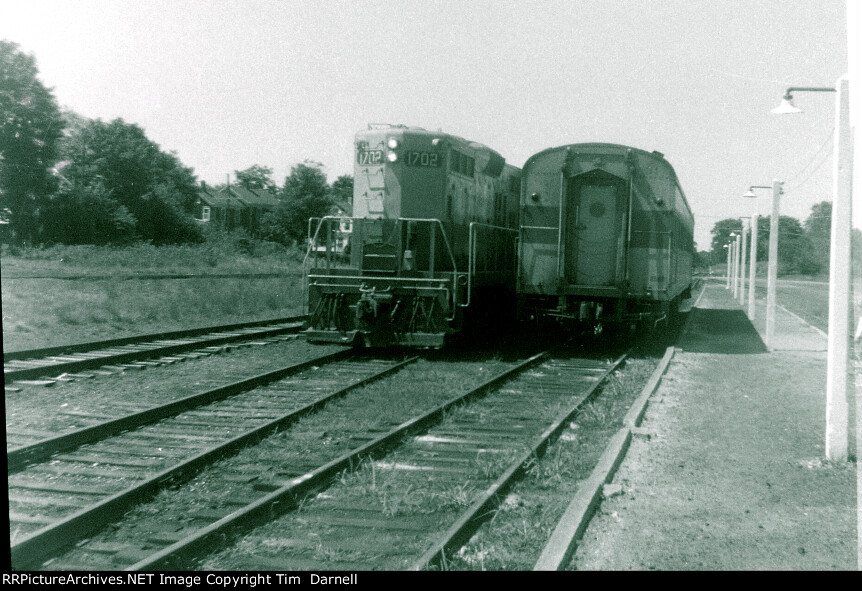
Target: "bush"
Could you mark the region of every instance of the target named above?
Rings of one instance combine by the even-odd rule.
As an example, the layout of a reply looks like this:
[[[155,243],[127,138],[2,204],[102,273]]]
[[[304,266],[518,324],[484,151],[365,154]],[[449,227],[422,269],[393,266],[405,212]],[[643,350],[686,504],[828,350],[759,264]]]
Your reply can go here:
[[[84,244],[113,244],[133,242],[135,235],[135,219],[128,209],[109,197],[107,192],[99,182],[94,185],[74,187],[69,185],[47,203],[40,215],[42,226],[41,238],[43,243]]]

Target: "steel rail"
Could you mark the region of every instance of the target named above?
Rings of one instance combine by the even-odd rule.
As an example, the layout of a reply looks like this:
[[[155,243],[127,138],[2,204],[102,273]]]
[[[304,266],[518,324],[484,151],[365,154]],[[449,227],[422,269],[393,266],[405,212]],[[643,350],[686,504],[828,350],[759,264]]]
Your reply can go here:
[[[547,449],[558,437],[560,433],[581,409],[586,404],[594,398],[607,378],[629,356],[627,352],[614,361],[574,405],[562,413],[558,417],[542,434],[535,438],[534,442],[526,452],[514,461],[506,471],[482,493],[479,497],[443,535],[411,566],[409,570],[423,570],[444,565],[447,554],[467,543],[479,526],[493,514],[508,491],[525,473],[530,464],[537,458],[542,457]]]
[[[187,334],[163,333],[75,345],[30,350],[4,354],[4,362],[15,361],[39,361],[39,357],[25,358],[20,355],[42,352],[41,360],[55,355],[82,353],[132,345],[143,345],[157,341],[198,337],[211,333],[216,334],[249,329],[275,324],[275,327],[244,334],[224,334],[191,342],[185,341],[172,344],[164,344],[145,349],[136,349],[77,360],[67,360],[49,364],[26,368],[13,369],[4,367],[4,377],[7,383],[16,380],[25,380],[48,375],[56,375],[100,367],[105,365],[121,363],[160,356],[167,356],[194,349],[225,344],[242,340],[266,338],[290,332],[297,332],[302,329],[304,317],[295,317],[279,322],[269,322],[257,323],[253,326],[215,327],[208,329],[195,329],[198,334]]]
[[[64,353],[72,351],[79,352],[101,348],[164,339],[197,336],[208,333],[242,329],[271,324],[306,321],[307,316],[303,315],[247,322],[203,327],[130,336],[98,341],[91,341],[72,344],[4,352],[3,356],[4,360],[26,359],[33,357],[42,357]]]
[[[372,375],[345,386],[279,418],[241,434],[228,441],[206,450],[131,487],[77,512],[24,538],[10,547],[11,565],[17,570],[33,568],[59,551],[74,544],[119,518],[130,509],[153,496],[162,489],[188,480],[208,465],[287,427],[301,417],[318,410],[331,401],[351,391],[395,372],[419,358],[411,357]],[[326,357],[347,357],[351,356],[349,350]]]
[[[7,451],[7,470],[9,474],[17,472],[29,465],[46,459],[56,453],[97,441],[116,434],[170,417],[202,405],[208,404],[267,384],[284,378],[318,364],[330,363],[352,355],[352,350],[343,350],[269,372],[182,398],[169,403],[153,407],[112,420],[103,422]]]
[[[297,507],[303,497],[326,486],[341,472],[355,468],[363,458],[372,458],[402,441],[406,436],[424,431],[442,419],[447,411],[454,407],[485,395],[489,391],[548,356],[548,351],[534,355],[516,366],[501,373],[466,393],[456,396],[422,415],[406,421],[383,435],[312,471],[290,480],[282,487],[215,522],[195,533],[128,567],[126,571],[177,569],[203,552],[210,551],[242,531],[272,520],[274,515],[282,514]]]

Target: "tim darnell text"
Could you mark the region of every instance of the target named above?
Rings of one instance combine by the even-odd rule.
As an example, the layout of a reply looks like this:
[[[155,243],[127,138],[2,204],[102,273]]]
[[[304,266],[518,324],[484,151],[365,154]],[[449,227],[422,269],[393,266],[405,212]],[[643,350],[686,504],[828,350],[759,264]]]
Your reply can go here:
[[[70,585],[148,585],[153,584],[192,587],[204,584],[225,588],[253,588],[259,585],[286,585],[301,584],[324,585],[357,585],[359,576],[355,573],[340,575],[325,575],[314,573],[289,574],[285,573],[262,573],[235,575],[211,573],[205,575],[192,574],[143,573],[122,575],[84,574],[49,574],[22,573],[18,574],[2,574],[2,584]]]

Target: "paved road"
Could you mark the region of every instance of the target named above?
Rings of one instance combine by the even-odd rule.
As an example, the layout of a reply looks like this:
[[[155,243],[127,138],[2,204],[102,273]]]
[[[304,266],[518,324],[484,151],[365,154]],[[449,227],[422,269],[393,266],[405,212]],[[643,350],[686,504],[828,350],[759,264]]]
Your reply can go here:
[[[792,280],[779,279],[776,288],[776,299],[778,304],[783,306],[818,328],[825,331],[828,325],[828,306],[829,286],[828,282]],[[767,278],[757,278],[756,283],[756,296],[758,300],[766,300]],[[747,307],[747,293],[744,305]]]

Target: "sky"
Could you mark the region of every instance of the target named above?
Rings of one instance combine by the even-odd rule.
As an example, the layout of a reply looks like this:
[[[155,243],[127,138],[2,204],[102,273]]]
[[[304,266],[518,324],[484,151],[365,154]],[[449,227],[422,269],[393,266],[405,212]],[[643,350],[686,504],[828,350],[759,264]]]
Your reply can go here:
[[[371,123],[394,123],[442,131],[486,144],[519,168],[533,154],[550,147],[590,141],[612,142],[663,153],[676,171],[696,218],[695,237],[699,250],[709,249],[712,226],[722,218],[769,214],[770,191],[757,191],[759,199],[742,199],[749,186],[785,181],[780,213],[805,221],[815,203],[831,199],[835,93],[796,93],[795,101],[802,115],[770,115],[788,86],[833,86],[847,70],[846,10],[844,0],[403,0],[399,2],[311,0],[0,0],[0,35],[36,58],[40,80],[52,89],[59,104],[87,117],[138,124],[163,150],[172,152],[202,180],[214,185],[255,164],[272,168],[280,186],[294,165],[308,159],[322,163],[330,180],[352,172],[353,135]]]

